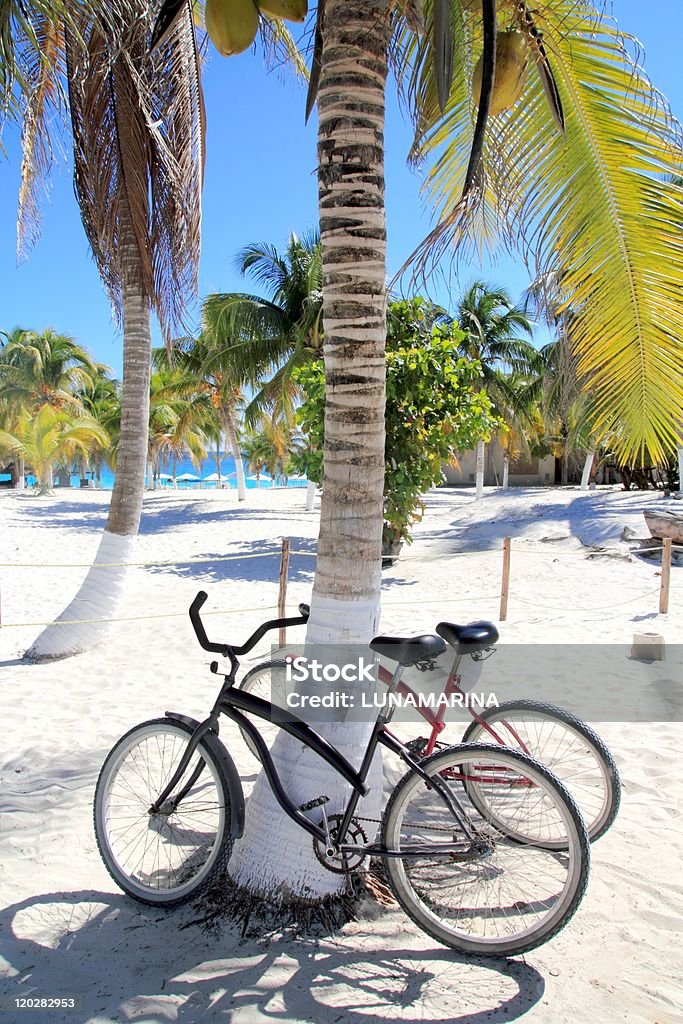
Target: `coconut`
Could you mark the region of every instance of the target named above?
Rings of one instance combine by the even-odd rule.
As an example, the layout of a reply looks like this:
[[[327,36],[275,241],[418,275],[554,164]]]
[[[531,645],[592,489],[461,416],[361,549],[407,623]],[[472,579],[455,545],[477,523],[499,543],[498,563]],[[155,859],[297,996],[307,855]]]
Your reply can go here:
[[[521,98],[525,85],[529,54],[529,49],[526,35],[518,30],[500,31],[496,36],[496,53],[494,83],[489,112],[492,116],[508,110]],[[483,54],[475,66],[472,83],[472,92],[475,106],[478,106],[482,81]]]

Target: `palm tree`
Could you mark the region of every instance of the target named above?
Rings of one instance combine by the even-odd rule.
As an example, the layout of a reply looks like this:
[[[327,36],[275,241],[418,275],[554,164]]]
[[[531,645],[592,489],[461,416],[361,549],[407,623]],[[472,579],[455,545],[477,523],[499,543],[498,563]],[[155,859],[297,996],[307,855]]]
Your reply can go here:
[[[96,364],[97,373],[91,385],[83,390],[79,396],[85,411],[103,427],[108,437],[108,443],[104,445],[95,445],[90,452],[90,464],[94,466],[94,474],[100,486],[102,467],[105,462],[114,469],[118,448],[121,420],[121,391],[120,382],[112,378],[108,367],[101,364]]]
[[[319,355],[322,342],[322,252],[318,232],[300,237],[293,233],[282,253],[269,243],[251,244],[241,250],[236,261],[239,271],[254,278],[266,291],[266,297],[244,293],[209,294],[203,305],[203,322],[215,348],[215,363],[240,382],[258,389],[245,411],[246,424],[254,424],[266,409],[285,415],[291,414],[296,389],[292,381],[292,370]]]
[[[315,578],[306,643],[367,643],[378,626],[383,515],[386,304],[386,233],[384,203],[384,110],[391,22],[388,0],[326,0],[319,83],[318,176],[321,238],[324,342],[323,347],[327,385],[324,476]],[[288,900],[340,892],[340,881],[320,867],[274,799],[262,774],[257,780],[247,808],[245,835],[237,844],[231,863],[231,875],[237,884],[266,895],[274,891]],[[327,793],[333,813],[344,800],[346,790],[319,759],[280,732],[271,751],[285,777],[292,780],[294,799]],[[363,743],[365,726],[329,723],[329,737],[351,761]],[[363,813],[376,817],[382,763],[373,765],[373,796]],[[278,845],[268,842],[263,822],[270,836],[278,834]]]
[[[516,408],[518,395],[508,383],[507,372],[525,373],[532,370],[537,361],[537,353],[531,344],[522,338],[522,334],[532,335],[531,324],[522,309],[516,306],[504,290],[490,287],[481,281],[475,281],[466,291],[459,302],[456,318],[457,324],[465,335],[459,347],[463,355],[477,359],[481,364],[484,386],[496,412],[502,415],[509,408]],[[476,496],[481,497],[483,493],[485,442],[481,440],[477,443]]]
[[[170,356],[163,350],[157,350],[154,355],[154,362],[158,367],[170,366],[179,371],[175,386],[178,397],[188,392],[203,395],[208,408],[213,410],[217,421],[215,429],[219,449],[222,436],[226,440],[235,462],[236,478],[239,502],[246,499],[245,479],[239,440],[239,411],[243,401],[242,386],[235,369],[222,344],[216,343],[213,331],[206,327],[197,338],[189,337],[176,340]]]
[[[173,28],[161,46],[151,52],[152,10],[143,0],[121,0],[113,9],[79,8],[71,25],[56,40],[51,68],[53,83],[63,65],[68,89],[68,109],[74,156],[74,181],[83,223],[98,270],[123,330],[123,371],[121,421],[117,452],[116,477],[108,518],[93,568],[59,621],[109,619],[119,594],[132,541],[137,533],[141,514],[147,453],[152,309],[157,315],[166,339],[182,320],[185,299],[195,291],[199,251],[200,201],[203,156],[203,112],[198,58],[190,5],[182,5]],[[24,155],[19,217],[20,238],[33,224],[35,186],[44,164],[36,156],[38,141],[45,138],[45,84],[41,81],[29,96],[25,117],[32,130],[23,133]],[[27,652],[32,658],[57,657],[77,652],[101,639],[102,626],[47,627]],[[101,586],[101,563],[122,567]]]
[[[148,449],[151,483],[155,486],[165,456],[171,456],[175,476],[175,465],[178,458],[188,454],[197,468],[206,457],[208,437],[204,429],[208,408],[205,396],[195,382],[189,381],[180,371],[172,369],[161,369],[152,374],[150,389],[150,415]]]
[[[35,410],[45,403],[60,409],[65,406],[81,407],[80,390],[91,386],[98,374],[98,368],[87,351],[67,335],[58,333],[50,327],[39,333],[18,328],[11,332],[2,334],[5,340],[0,345],[0,382],[5,400],[17,407],[23,407]]]
[[[40,495],[50,492],[52,485],[52,474],[54,466],[61,463],[68,464],[76,454],[86,455],[94,444],[103,445],[107,443],[107,436],[103,428],[88,415],[64,408],[59,409],[44,403],[34,414],[27,411],[21,414],[13,431],[0,430],[0,449],[10,452],[31,467],[37,478]]]

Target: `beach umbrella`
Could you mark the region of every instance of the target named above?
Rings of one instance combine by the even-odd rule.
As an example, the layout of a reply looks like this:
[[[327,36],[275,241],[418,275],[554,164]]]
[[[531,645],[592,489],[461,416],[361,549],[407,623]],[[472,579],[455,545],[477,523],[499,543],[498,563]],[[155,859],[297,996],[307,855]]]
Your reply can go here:
[[[218,482],[220,478],[216,472],[215,472],[203,478],[202,477],[202,482]]]

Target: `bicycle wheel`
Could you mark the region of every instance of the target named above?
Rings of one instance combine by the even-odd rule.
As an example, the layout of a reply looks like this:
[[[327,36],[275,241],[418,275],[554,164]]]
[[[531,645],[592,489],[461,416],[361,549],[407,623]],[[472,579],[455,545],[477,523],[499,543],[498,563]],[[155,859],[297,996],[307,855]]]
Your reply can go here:
[[[590,840],[595,841],[609,829],[618,812],[621,796],[621,786],[618,770],[609,750],[598,734],[578,717],[554,705],[528,700],[516,700],[483,710],[479,717],[493,730],[493,734],[482,724],[475,719],[462,736],[462,742],[497,742],[529,754],[547,766],[567,788],[576,802],[585,821]]]
[[[410,770],[398,784],[386,808],[381,829],[384,849],[405,852],[405,857],[386,857],[386,868],[396,899],[416,924],[436,940],[461,951],[486,956],[516,955],[537,947],[558,933],[577,910],[588,880],[590,848],[585,827],[573,799],[547,768],[524,754],[493,744],[464,744],[440,751],[420,763],[431,779],[437,776],[456,800],[475,839],[472,843],[433,785],[428,785],[416,771]],[[485,796],[485,806],[495,808],[496,825],[472,802],[462,783],[465,778]],[[559,832],[568,838],[566,851],[548,850],[545,839]],[[438,845],[449,844],[449,854],[438,855]]]
[[[163,809],[157,814],[150,814],[149,809],[173,774],[187,746],[193,731],[191,726],[168,717],[142,723],[133,728],[116,743],[105,760],[96,787],[94,807],[94,823],[98,847],[108,871],[121,889],[138,901],[154,905],[173,906],[197,894],[225,871],[233,845],[229,788],[222,762],[220,740],[210,733],[204,736],[170,799],[189,783],[202,762],[201,771],[177,807]]]
[[[239,684],[239,689],[253,694],[286,709],[286,679],[287,663],[283,660],[274,660],[267,662],[261,663],[247,672]],[[260,734],[270,749],[279,728],[266,719],[258,719],[257,723]],[[246,731],[241,729],[243,738],[249,750],[254,757],[260,760],[257,749]]]

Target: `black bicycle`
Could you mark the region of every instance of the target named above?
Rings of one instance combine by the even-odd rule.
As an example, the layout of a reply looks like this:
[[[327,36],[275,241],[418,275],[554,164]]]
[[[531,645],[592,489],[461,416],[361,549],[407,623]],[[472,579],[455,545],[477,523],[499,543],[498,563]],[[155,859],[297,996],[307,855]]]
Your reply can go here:
[[[311,839],[316,857],[329,871],[346,873],[358,870],[369,857],[382,858],[395,897],[408,915],[433,938],[456,949],[481,955],[514,955],[530,950],[554,936],[575,913],[587,884],[590,856],[588,834],[574,800],[553,774],[531,757],[497,744],[462,743],[419,760],[390,732],[391,704],[380,711],[357,769],[312,727],[282,707],[234,687],[239,656],[249,652],[267,631],[306,623],[309,609],[302,604],[299,617],[264,622],[242,647],[209,642],[199,614],[207,595],[199,592],[189,614],[201,646],[230,660],[230,667],[210,715],[202,723],[174,712],[136,726],[117,742],[105,760],[96,788],[94,815],[97,842],[107,869],[120,887],[134,899],[157,906],[172,906],[194,897],[225,874],[232,849],[244,826],[244,796],[236,766],[218,735],[220,714],[235,721],[258,754],[277,802]],[[351,787],[346,806],[329,808],[325,794],[297,806],[286,793],[266,743],[248,715],[273,722],[322,757]],[[378,836],[367,837],[368,820],[358,813],[359,802],[368,792],[366,780],[378,743],[395,754],[409,767],[386,803]],[[439,635],[408,638],[378,637],[370,643],[371,650],[397,663],[389,693],[397,691],[404,668],[438,657],[446,648]]]

